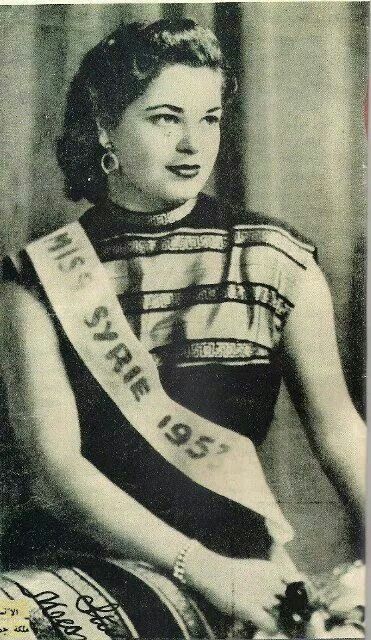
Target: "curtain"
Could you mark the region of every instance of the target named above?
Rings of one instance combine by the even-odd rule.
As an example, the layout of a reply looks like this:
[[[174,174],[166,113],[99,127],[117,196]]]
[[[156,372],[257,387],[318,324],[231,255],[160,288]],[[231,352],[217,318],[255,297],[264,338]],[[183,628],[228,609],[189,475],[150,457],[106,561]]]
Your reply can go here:
[[[357,407],[363,411],[364,350],[364,267],[366,188],[366,141],[363,113],[366,88],[368,2],[324,2],[273,2],[161,4],[39,5],[0,6],[1,44],[1,132],[0,249],[2,255],[20,248],[27,240],[79,216],[88,203],[74,204],[64,199],[62,179],[54,158],[54,141],[61,127],[66,90],[83,54],[122,21],[145,20],[185,15],[215,29],[238,77],[239,93],[227,119],[218,166],[207,188],[224,198],[289,222],[317,244],[321,264],[332,289],[339,342],[347,379]],[[268,475],[287,515],[299,533],[291,550],[301,567],[311,570],[322,570],[354,556],[348,518],[337,496],[314,459],[290,403],[283,392],[271,434],[260,453]]]

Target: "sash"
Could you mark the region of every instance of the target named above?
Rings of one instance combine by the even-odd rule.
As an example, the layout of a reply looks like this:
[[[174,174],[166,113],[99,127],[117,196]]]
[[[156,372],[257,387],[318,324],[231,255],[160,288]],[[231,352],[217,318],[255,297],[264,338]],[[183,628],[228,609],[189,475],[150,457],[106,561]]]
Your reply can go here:
[[[201,417],[170,399],[162,387],[154,360],[141,342],[137,339],[124,315],[105,269],[79,222],[73,222],[58,230],[29,244],[26,249],[54,309],[66,334],[82,360],[101,386],[131,424],[148,443],[171,464],[193,481],[210,490],[262,515],[272,538],[283,544],[293,538],[293,530],[284,517],[267,484],[254,445],[248,438]]]

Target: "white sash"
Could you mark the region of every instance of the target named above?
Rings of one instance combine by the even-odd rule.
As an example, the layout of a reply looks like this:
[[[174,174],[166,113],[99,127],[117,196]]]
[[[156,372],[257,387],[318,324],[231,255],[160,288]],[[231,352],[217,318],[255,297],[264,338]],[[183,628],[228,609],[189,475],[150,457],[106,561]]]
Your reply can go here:
[[[74,222],[28,245],[27,250],[48,297],[68,337],[82,360],[105,391],[132,425],[151,446],[171,464],[195,482],[264,516],[269,532],[276,541],[284,543],[293,538],[293,531],[285,519],[267,484],[253,444],[248,438],[200,417],[170,399],[162,388],[157,368],[150,354],[136,337],[124,315],[104,267],[79,222]]]

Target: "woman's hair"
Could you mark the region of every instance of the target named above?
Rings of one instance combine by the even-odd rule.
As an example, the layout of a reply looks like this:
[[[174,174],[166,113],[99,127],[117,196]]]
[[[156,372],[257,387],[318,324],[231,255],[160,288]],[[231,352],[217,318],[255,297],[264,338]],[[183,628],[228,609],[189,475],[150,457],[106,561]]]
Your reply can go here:
[[[72,81],[68,92],[63,132],[57,143],[57,159],[65,177],[65,190],[67,197],[75,201],[85,198],[93,203],[105,195],[107,188],[107,177],[101,167],[101,158],[105,151],[98,141],[97,120],[104,129],[112,129],[120,123],[124,109],[144,92],[151,81],[169,64],[183,64],[194,67],[208,67],[223,72],[223,101],[227,101],[235,91],[235,80],[223,56],[216,36],[208,29],[200,26],[190,19],[163,19],[147,25],[140,23],[121,24],[115,31],[88,52],[83,59],[79,69]]]

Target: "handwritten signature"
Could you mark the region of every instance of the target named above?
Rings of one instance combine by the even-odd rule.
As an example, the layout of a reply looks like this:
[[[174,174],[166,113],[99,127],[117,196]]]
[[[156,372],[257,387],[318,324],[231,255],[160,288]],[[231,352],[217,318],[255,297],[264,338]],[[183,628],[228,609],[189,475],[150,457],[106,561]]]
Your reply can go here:
[[[66,617],[67,604],[61,601],[58,593],[51,591],[44,591],[33,595],[28,589],[26,595],[33,598],[37,603],[44,614],[58,627],[63,630],[65,634],[78,640],[89,640],[83,632],[83,628],[79,625],[71,618]],[[80,612],[87,615],[91,623],[111,638],[114,637],[115,632],[111,625],[117,623],[111,614],[115,613],[120,605],[114,602],[100,606],[95,606],[93,597],[86,595],[80,595],[76,601],[76,609]]]
[[[79,611],[88,615],[92,624],[96,625],[98,629],[104,631],[107,635],[107,623],[116,623],[115,619],[109,614],[116,612],[120,605],[116,603],[111,603],[98,607],[93,604],[93,598],[90,596],[79,596],[76,602],[76,607]],[[110,633],[112,633],[111,629]]]

